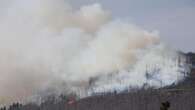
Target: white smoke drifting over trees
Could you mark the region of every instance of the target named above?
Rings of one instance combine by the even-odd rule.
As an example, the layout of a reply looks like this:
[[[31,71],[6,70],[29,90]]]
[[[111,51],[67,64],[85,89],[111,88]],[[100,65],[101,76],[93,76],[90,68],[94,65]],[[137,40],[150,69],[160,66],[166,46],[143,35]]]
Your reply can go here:
[[[68,93],[74,92],[81,95],[81,97],[92,94],[94,92],[104,92],[115,90],[123,90],[129,87],[142,87],[146,82],[149,86],[160,87],[176,83],[183,78],[181,71],[183,68],[177,64],[177,53],[167,48],[161,43],[157,32],[149,32],[127,22],[120,20],[113,20],[109,12],[103,9],[100,4],[94,4],[81,7],[79,10],[75,10],[68,4],[61,0],[10,0],[2,8],[0,12],[0,104],[10,103],[14,101],[24,101],[29,97],[40,96],[50,92],[55,94]],[[97,77],[97,80],[92,81],[90,80]],[[152,77],[149,80],[147,75]],[[152,72],[157,69],[159,71]],[[149,73],[146,75],[146,70]]]

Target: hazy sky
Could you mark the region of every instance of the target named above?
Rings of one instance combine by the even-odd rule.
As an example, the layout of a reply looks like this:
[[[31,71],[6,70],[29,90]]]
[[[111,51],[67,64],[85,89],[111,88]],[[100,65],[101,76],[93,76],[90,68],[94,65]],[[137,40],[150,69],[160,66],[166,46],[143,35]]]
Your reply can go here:
[[[110,11],[114,17],[114,18],[118,18],[122,19],[129,20],[133,23],[138,24],[139,26],[144,28],[148,30],[157,30],[160,32],[161,38],[166,43],[177,49],[180,49],[184,51],[195,51],[195,0],[65,0],[70,2],[73,6],[78,7],[82,5],[90,4],[95,3],[100,3],[105,9],[110,10]],[[5,2],[4,4],[0,4],[0,8],[6,6],[6,2],[11,1],[12,0],[0,0]]]
[[[195,51],[195,0],[68,0],[76,7],[78,7],[82,5],[94,3],[100,3],[106,9],[110,10],[115,18],[129,19],[132,22],[139,25],[140,26],[149,30],[157,30],[160,32],[161,38],[164,42],[173,47],[179,49],[186,51]]]

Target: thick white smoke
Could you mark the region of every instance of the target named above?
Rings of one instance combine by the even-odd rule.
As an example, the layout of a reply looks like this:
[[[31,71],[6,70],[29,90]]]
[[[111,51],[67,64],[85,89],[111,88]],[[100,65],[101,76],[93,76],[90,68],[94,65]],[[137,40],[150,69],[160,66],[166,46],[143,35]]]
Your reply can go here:
[[[159,40],[158,33],[145,31],[136,26],[120,20],[112,20],[109,12],[102,9],[101,5],[95,4],[81,7],[79,10],[75,10],[63,0],[10,0],[0,12],[0,104],[10,103],[13,101],[21,101],[29,97],[37,96],[47,94],[48,91],[57,94],[75,92],[83,96],[89,95],[93,93],[116,90],[123,90],[129,87],[142,87],[145,83],[151,86],[160,87],[172,84],[177,82],[183,78],[181,70],[183,68],[177,64],[177,53],[164,47]],[[147,70],[149,74],[145,74]],[[147,76],[151,76],[150,80]],[[95,78],[97,80],[90,80]]]

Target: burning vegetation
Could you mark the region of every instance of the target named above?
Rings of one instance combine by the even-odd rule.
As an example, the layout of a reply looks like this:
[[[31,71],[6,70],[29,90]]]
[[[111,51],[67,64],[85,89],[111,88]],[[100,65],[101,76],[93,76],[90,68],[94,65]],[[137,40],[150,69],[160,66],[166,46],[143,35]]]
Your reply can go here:
[[[154,100],[154,107],[169,108],[176,107],[171,100],[160,100],[156,97],[165,97],[170,92],[160,93],[167,87],[182,87],[192,83],[194,80],[189,80],[194,72],[194,54],[190,53],[186,55],[177,51],[167,46],[161,41],[158,31],[148,31],[141,28],[136,25],[120,19],[114,19],[109,11],[105,9],[98,3],[81,7],[79,10],[75,9],[63,0],[10,0],[2,10],[3,14],[0,14],[0,90],[0,105],[11,105],[7,110],[66,110],[75,109],[88,110],[104,110],[117,109],[121,108],[123,110],[130,108],[137,110],[140,107],[146,107],[151,104],[150,101]],[[194,92],[185,92],[183,98],[189,97]],[[182,100],[177,97],[172,100]],[[188,100],[195,100],[191,96]],[[189,85],[189,89],[194,86]],[[3,106],[2,110],[7,109]]]

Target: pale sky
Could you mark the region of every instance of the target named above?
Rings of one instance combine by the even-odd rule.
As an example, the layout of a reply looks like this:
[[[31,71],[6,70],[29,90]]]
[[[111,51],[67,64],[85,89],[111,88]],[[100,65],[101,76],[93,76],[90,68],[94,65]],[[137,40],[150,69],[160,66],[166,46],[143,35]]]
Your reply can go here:
[[[90,4],[95,3],[100,3],[103,7],[111,12],[114,18],[121,19],[128,19],[133,23],[148,30],[158,30],[160,33],[161,38],[164,42],[173,47],[184,51],[194,51],[195,53],[195,0],[70,0],[68,1],[74,5],[72,6],[78,7],[82,5]]]
[[[90,4],[97,3],[101,4],[104,8],[110,11],[115,19],[123,19],[128,20],[133,23],[138,25],[139,26],[148,30],[158,30],[160,33],[161,39],[166,43],[172,47],[178,49],[185,51],[194,51],[195,53],[195,0],[65,0],[70,2],[73,6],[78,8],[79,6]],[[11,1],[9,0],[0,0],[5,2],[4,4],[0,4],[0,8],[6,6],[6,2]]]

